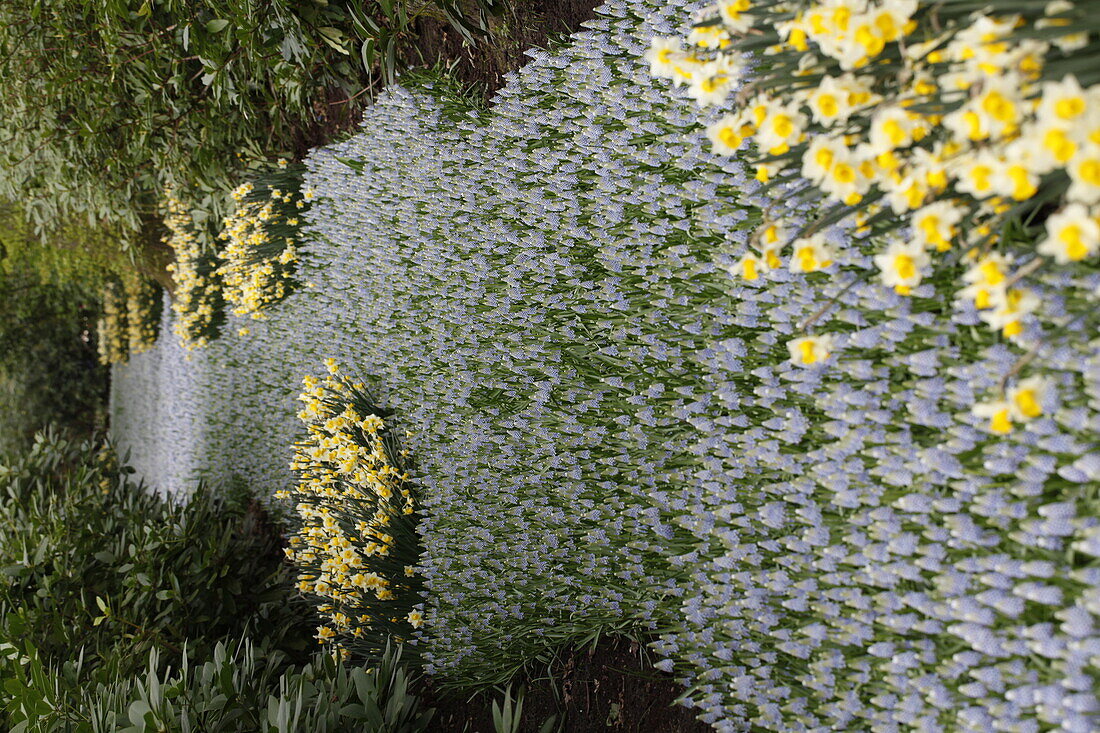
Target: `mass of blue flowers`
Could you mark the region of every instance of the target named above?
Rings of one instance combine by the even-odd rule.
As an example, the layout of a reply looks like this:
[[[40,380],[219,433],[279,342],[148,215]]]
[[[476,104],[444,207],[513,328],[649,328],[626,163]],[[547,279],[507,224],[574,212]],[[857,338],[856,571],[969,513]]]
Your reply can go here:
[[[736,158],[711,155],[695,104],[651,77],[643,56],[652,36],[675,32],[684,13],[658,0],[610,0],[565,48],[541,52],[500,91],[490,112],[456,112],[431,84],[391,88],[365,113],[361,133],[310,154],[306,182],[317,197],[303,221],[301,288],[242,336],[228,334],[190,358],[172,341],[170,308],[157,348],[113,369],[113,433],[147,482],[164,491],[186,491],[198,477],[239,478],[273,493],[294,483],[288,464],[301,427],[295,417],[300,380],[331,356],[352,365],[406,428],[423,496],[424,625],[416,633],[431,674],[458,684],[490,681],[545,650],[601,632],[647,633],[663,668],[683,680],[685,701],[718,730],[1095,730],[1098,726],[1100,578],[1100,348],[1087,334],[1044,351],[1042,369],[1051,383],[1040,417],[1008,435],[993,435],[970,408],[1011,370],[1018,356],[932,280],[908,298],[879,283],[872,261],[849,230],[827,232],[839,255],[835,270],[802,275],[779,269],[751,282],[732,273],[765,209],[797,223],[810,217],[784,189],[765,190]],[[816,315],[815,329],[835,338],[831,358],[809,367],[792,363],[786,344]],[[1052,274],[1040,283],[1050,292],[1096,287],[1095,276]]]

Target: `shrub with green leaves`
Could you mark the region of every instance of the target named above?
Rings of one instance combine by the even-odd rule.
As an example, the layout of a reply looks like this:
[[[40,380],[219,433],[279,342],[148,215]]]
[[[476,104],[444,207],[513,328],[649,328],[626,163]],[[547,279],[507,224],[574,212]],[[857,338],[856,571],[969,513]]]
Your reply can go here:
[[[264,150],[293,151],[316,123],[330,124],[346,117],[374,72],[391,78],[411,39],[411,19],[424,9],[449,22],[469,40],[487,27],[487,15],[501,11],[500,0],[478,0],[469,14],[457,0],[429,2],[347,0],[342,2],[277,0],[162,0],[131,3],[114,0],[62,0],[45,4],[30,0],[11,0],[0,7],[0,73],[6,81],[0,92],[0,197],[20,203],[38,230],[47,232],[76,216],[113,229],[128,241],[155,221],[159,187],[169,182],[196,194],[195,213],[201,224],[221,221],[230,203],[227,195],[247,161],[265,159]]]
[[[96,359],[96,323],[100,307],[97,291],[74,280],[51,281],[24,262],[1,261],[0,266],[0,455],[28,446],[36,431],[51,421],[79,430],[90,430],[101,416],[105,406],[106,372]]]
[[[128,481],[113,449],[90,442],[77,443],[50,431],[39,434],[31,449],[0,466],[0,725],[11,731],[369,731],[425,731],[432,715],[411,692],[418,679],[401,664],[401,647],[384,646],[368,668],[346,666],[326,653],[307,654],[309,608],[294,602],[273,526],[266,526],[240,491],[216,500],[201,489],[184,504],[173,504]]]
[[[144,260],[132,261],[125,256],[114,233],[107,229],[94,228],[82,219],[72,219],[58,222],[49,237],[38,236],[28,221],[25,207],[14,201],[0,199],[0,272],[8,274],[18,271],[31,274],[42,281],[63,284],[80,284],[87,287],[101,286],[136,264],[143,270],[150,264]]]
[[[401,647],[387,647],[373,668],[348,666],[321,652],[304,665],[288,667],[286,656],[244,639],[229,644],[218,642],[208,658],[185,651],[177,668],[165,667],[156,649],[150,651],[147,669],[130,676],[117,676],[90,684],[81,684],[83,659],[72,660],[54,669],[45,666],[33,647],[22,651],[11,645],[0,644],[0,668],[9,674],[5,710],[11,731],[124,731],[137,733],[146,730],[210,733],[221,731],[261,731],[265,733],[371,731],[382,733],[417,733],[428,730],[435,710],[423,707],[418,696],[411,693],[419,679],[401,661]]]
[[[31,643],[47,666],[82,658],[84,670],[104,669],[126,675],[141,667],[151,648],[176,661],[186,645],[193,654],[206,655],[217,641],[227,636],[264,630],[269,645],[291,652],[301,651],[307,644],[309,609],[290,602],[289,574],[282,563],[278,534],[252,509],[246,494],[240,491],[215,498],[201,489],[181,505],[149,493],[146,488],[128,481],[111,449],[76,443],[50,432],[39,434],[31,450],[0,466],[0,643]]]
[[[8,199],[22,202],[35,224],[43,228],[72,213],[94,221],[121,224],[133,233],[155,212],[157,184],[169,179],[207,196],[198,205],[216,212],[240,163],[235,154],[254,155],[260,140],[277,149],[292,148],[295,125],[312,118],[314,105],[327,105],[333,94],[345,99],[357,91],[360,74],[344,47],[332,41],[348,23],[344,3],[237,0],[227,2],[167,0],[137,4],[107,0],[42,3],[14,0],[0,7],[0,63],[6,83],[0,93],[0,107],[4,112],[0,133],[4,151],[0,191]]]

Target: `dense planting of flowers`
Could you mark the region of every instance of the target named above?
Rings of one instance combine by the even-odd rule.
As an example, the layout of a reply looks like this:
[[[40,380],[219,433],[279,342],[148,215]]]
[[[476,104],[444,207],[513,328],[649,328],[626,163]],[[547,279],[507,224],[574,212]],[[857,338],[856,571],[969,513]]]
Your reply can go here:
[[[729,0],[700,9],[685,44],[676,36],[655,38],[647,55],[652,73],[687,88],[701,107],[733,108],[706,128],[715,153],[733,156],[748,146],[760,180],[803,181],[800,200],[820,205],[821,221],[850,219],[874,240],[874,260],[882,282],[904,296],[929,297],[931,290],[919,286],[936,272],[956,278],[955,295],[1004,338],[1034,353],[1045,342],[1062,337],[1066,318],[1083,321],[1087,332],[1095,331],[1090,290],[1062,288],[1072,307],[1044,325],[1035,318],[1042,296],[1027,279],[1035,270],[1092,262],[1100,248],[1100,50],[1100,40],[1090,41],[1085,6],[1062,0],[1043,3],[992,2],[979,8],[967,2],[920,3],[915,0],[775,3]],[[753,281],[778,266],[809,273],[832,264],[814,222],[800,229],[768,217],[737,264],[742,276]],[[974,408],[996,434],[1039,416],[1048,381],[1036,374],[1000,388]],[[812,335],[791,343],[793,360],[813,364],[823,355]]]
[[[103,364],[124,363],[129,359],[130,349],[126,302],[120,282],[111,280],[104,286],[101,299],[102,313],[97,324],[97,345],[99,361]]]
[[[172,308],[177,315],[174,324],[174,331],[181,343],[189,350],[201,348],[217,337],[224,319],[224,299],[220,284],[216,278],[217,261],[214,253],[204,246],[198,234],[197,226],[185,204],[171,188],[165,192],[164,208],[165,212],[164,223],[169,232],[163,241],[175,252],[175,260],[167,267],[176,282]]]
[[[677,33],[683,13],[656,0],[614,0],[566,50],[540,54],[502,90],[492,115],[461,114],[445,89],[391,89],[366,113],[363,133],[310,155],[305,180],[318,197],[303,223],[302,288],[254,323],[248,339],[229,333],[188,366],[191,382],[161,380],[161,390],[188,391],[206,444],[191,459],[204,470],[292,491],[296,482],[280,449],[296,439],[301,374],[314,374],[331,353],[370,370],[362,380],[411,432],[409,478],[420,490],[424,624],[413,632],[431,673],[453,684],[489,683],[557,643],[624,628],[653,631],[664,668],[684,680],[686,700],[717,729],[1095,730],[1100,600],[1100,457],[1100,351],[1083,314],[1100,279],[1086,263],[1042,267],[1025,275],[1037,301],[1020,337],[1055,323],[1061,332],[1023,368],[1014,335],[987,326],[974,296],[956,297],[969,262],[939,259],[905,295],[881,275],[877,238],[853,231],[854,223],[820,224],[821,207],[802,179],[759,181],[755,161],[711,149],[694,100],[671,94],[643,59],[652,39]],[[164,363],[185,364],[162,344],[115,371],[116,403],[139,403],[138,361],[162,351]],[[990,430],[999,418],[972,410],[1000,390],[1011,390],[1009,433]],[[131,445],[167,442],[128,426]],[[807,226],[817,227],[797,253],[787,241]]]
[[[109,397],[111,430],[120,455],[128,457],[126,462],[136,470],[134,481],[143,481],[151,488],[165,493],[184,495],[194,489],[202,473],[207,434],[211,420],[209,410],[215,405],[203,388],[203,370],[206,359],[205,352],[188,352],[174,335],[175,314],[168,293],[163,291],[158,340],[151,349],[131,356],[127,363],[117,363],[113,366]]]
[[[234,315],[260,319],[268,309],[282,300],[297,287],[296,273],[298,258],[297,239],[302,215],[306,212],[313,197],[312,190],[301,191],[302,166],[280,159],[275,169],[239,186],[229,194],[236,207],[223,221],[217,237],[218,245],[212,248],[204,245],[197,224],[178,195],[172,189],[166,192],[164,222],[170,233],[165,240],[175,252],[175,262],[168,267],[176,279],[176,335],[189,350],[205,347],[220,335],[228,307]],[[248,335],[249,326],[238,326],[239,335]]]
[[[300,219],[312,197],[312,191],[299,192],[302,169],[300,165],[290,165],[281,159],[277,170],[238,187],[231,194],[237,208],[224,222],[224,228],[218,238],[226,243],[217,256],[223,261],[216,273],[222,282],[225,300],[235,315],[262,319],[264,310],[283,299],[295,286],[294,274],[298,257],[296,241]]]
[[[104,364],[125,363],[131,355],[143,352],[151,348],[156,341],[160,324],[161,290],[156,284],[145,279],[137,272],[125,273],[120,281],[110,280],[104,288],[102,298],[102,314],[98,324],[97,344],[100,362]]]
[[[285,552],[299,569],[298,590],[316,599],[327,623],[318,628],[317,638],[341,655],[380,656],[391,636],[402,642],[422,625],[417,567],[420,545],[416,532],[416,503],[408,473],[408,450],[402,448],[386,412],[377,407],[363,384],[343,376],[335,359],[326,362],[330,374],[322,379],[305,376],[299,418],[307,426],[308,438],[298,444],[291,468],[301,476],[295,489],[278,491],[277,498],[292,501],[300,523]]]
[[[125,298],[127,332],[130,352],[134,354],[145,352],[153,347],[157,339],[161,320],[161,311],[163,299],[162,289],[154,282],[146,279],[137,272],[123,274],[122,281],[123,291]]]

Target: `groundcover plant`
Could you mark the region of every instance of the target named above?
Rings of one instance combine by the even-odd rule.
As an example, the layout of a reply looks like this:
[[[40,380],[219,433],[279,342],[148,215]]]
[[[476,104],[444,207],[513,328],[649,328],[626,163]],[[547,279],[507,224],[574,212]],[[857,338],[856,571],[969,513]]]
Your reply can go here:
[[[136,389],[178,369],[191,382],[159,383],[203,431],[189,469],[289,491],[300,380],[331,357],[357,366],[373,394],[407,426],[421,501],[422,624],[413,640],[430,673],[454,685],[488,684],[557,644],[612,631],[648,631],[703,719],[720,729],[1095,729],[1100,579],[1097,504],[1100,353],[1080,321],[1067,320],[1099,283],[1091,262],[1032,273],[1035,322],[1058,323],[1073,337],[1050,340],[1028,368],[1044,380],[1032,413],[1005,434],[972,408],[998,390],[1021,359],[1010,333],[988,328],[973,297],[956,303],[960,270],[929,270],[907,295],[882,277],[874,243],[850,226],[821,226],[797,266],[771,267],[759,243],[787,240],[818,218],[819,208],[798,198],[801,180],[765,185],[739,156],[713,152],[707,129],[724,111],[699,112],[695,99],[650,75],[650,39],[685,33],[683,9],[649,1],[608,3],[568,47],[541,53],[501,91],[490,114],[464,107],[445,82],[392,88],[365,114],[363,134],[314,152],[305,163],[315,202],[303,219],[298,290],[240,337],[231,328],[190,363],[164,342],[115,369],[114,402],[132,414],[148,408]],[[115,427],[136,453],[166,444],[182,413],[140,437],[135,423]],[[150,480],[180,475],[180,457],[163,453],[145,463]],[[745,257],[755,251],[766,265],[746,278]]]
[[[187,492],[196,486],[208,428],[202,381],[205,352],[187,352],[174,333],[175,322],[170,297],[164,292],[161,311],[160,335],[152,349],[130,356],[129,362],[114,365],[110,387],[109,405],[112,436],[118,437],[118,452],[136,472],[136,478],[154,489],[169,493]]]

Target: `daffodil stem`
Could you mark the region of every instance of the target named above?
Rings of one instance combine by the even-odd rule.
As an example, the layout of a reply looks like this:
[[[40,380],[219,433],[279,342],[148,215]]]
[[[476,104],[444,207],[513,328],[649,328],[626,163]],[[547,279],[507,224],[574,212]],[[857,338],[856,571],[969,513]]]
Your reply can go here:
[[[799,331],[804,332],[826,313],[830,310],[833,305],[861,279],[857,275],[852,280],[833,296],[820,308],[799,326]]]
[[[1087,314],[1083,313],[1067,319],[1055,328],[1053,333],[1048,333],[1045,338],[1041,339],[1026,353],[1021,356],[1012,366],[1002,379],[999,386],[1001,393],[1005,392],[1009,380],[1020,373],[1029,363],[1035,359],[1042,348],[1051,338],[1055,334],[1067,329]]]
[[[1029,363],[1035,359],[1045,342],[1041,340],[1026,353],[1019,358],[1002,378],[998,388],[1003,395],[1007,388],[1007,384],[1012,378],[1020,373]]]
[[[1044,262],[1044,258],[1037,256],[1035,258],[1022,267],[1006,282],[1005,286],[1006,290],[1010,288],[1020,281],[1040,268]]]

